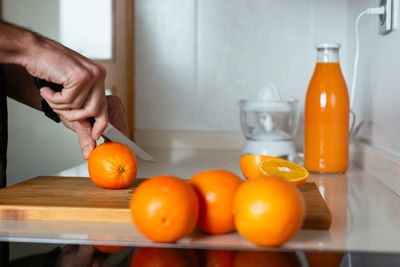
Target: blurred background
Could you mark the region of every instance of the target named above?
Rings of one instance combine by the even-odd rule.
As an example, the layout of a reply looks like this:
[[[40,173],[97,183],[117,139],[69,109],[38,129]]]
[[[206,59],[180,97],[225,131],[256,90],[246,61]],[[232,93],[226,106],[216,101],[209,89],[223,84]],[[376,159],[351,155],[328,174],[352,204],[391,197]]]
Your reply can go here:
[[[316,57],[315,44],[319,42],[341,42],[340,63],[349,89],[351,84],[355,45],[354,25],[357,15],[365,8],[378,6],[379,0],[294,0],[282,1],[260,0],[127,0],[123,1],[103,0],[99,1],[89,0],[80,1],[64,0],[2,0],[2,18],[59,41],[83,54],[107,65],[109,75],[107,83],[108,93],[120,96],[128,107],[131,135],[142,148],[183,149],[241,149],[245,140],[240,128],[238,100],[256,98],[259,89],[272,82],[279,88],[283,98],[295,98],[299,100],[300,122],[295,140],[297,150],[301,153],[303,140],[303,113],[306,90],[314,69]],[[358,122],[365,121],[358,138],[396,156],[400,154],[400,142],[397,134],[400,129],[400,89],[400,75],[397,74],[400,60],[398,49],[400,34],[397,28],[388,35],[378,35],[378,16],[364,16],[360,23],[360,58],[355,103],[355,110]],[[9,99],[9,128],[8,177],[11,184],[40,175],[50,175],[83,162],[76,137],[73,133],[47,119],[43,114]],[[129,31],[126,8],[126,2],[132,2],[133,29]],[[393,26],[399,27],[396,19]]]

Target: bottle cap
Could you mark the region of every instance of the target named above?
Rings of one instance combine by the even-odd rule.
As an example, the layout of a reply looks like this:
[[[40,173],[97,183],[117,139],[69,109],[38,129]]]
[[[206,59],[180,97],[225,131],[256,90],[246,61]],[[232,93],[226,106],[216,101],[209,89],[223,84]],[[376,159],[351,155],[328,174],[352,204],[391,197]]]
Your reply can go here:
[[[342,46],[338,43],[317,43],[316,46],[317,49],[329,48],[338,49]]]

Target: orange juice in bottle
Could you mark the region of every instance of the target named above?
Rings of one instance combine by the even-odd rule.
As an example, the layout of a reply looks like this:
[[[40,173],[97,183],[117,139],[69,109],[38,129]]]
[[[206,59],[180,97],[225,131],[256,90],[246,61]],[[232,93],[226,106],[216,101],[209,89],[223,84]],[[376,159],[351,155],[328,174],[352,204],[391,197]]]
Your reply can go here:
[[[308,88],[305,103],[305,129],[304,162],[305,168],[311,172],[326,173],[342,173],[346,172],[348,165],[349,127],[349,100],[347,88],[339,63],[339,53],[340,44],[332,43],[322,43],[316,45],[317,51],[317,61],[315,69]]]

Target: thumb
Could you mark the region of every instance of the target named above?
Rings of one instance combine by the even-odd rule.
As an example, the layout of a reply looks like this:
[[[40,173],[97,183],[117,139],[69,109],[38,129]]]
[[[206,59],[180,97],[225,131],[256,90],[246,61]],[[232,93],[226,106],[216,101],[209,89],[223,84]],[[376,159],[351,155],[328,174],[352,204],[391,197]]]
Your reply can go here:
[[[77,123],[75,131],[78,137],[79,144],[81,149],[83,158],[86,160],[90,157],[89,156],[95,147],[96,145],[96,141],[92,138],[91,129]]]

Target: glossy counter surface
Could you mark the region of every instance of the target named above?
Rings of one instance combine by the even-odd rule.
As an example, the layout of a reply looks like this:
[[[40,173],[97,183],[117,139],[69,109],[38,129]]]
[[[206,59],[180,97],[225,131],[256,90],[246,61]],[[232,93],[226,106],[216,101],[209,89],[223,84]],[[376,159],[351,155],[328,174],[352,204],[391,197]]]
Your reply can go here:
[[[333,215],[332,224],[330,230],[301,230],[297,236],[280,248],[275,249],[292,250],[351,251],[400,253],[400,198],[374,178],[353,165],[346,175],[311,175],[309,180],[316,183]],[[132,224],[82,223],[31,221],[0,221],[0,241],[89,244],[106,244],[136,246],[163,246],[197,248],[263,249],[250,243],[236,233],[211,236],[198,232],[173,244],[155,244],[140,235]],[[160,163],[152,164],[140,161],[138,177],[147,177],[159,174],[169,173],[185,178],[189,178],[197,172],[205,169],[222,168],[230,170],[241,175],[238,163],[239,151],[205,150],[196,151],[190,150],[148,150]],[[64,176],[88,176],[86,163],[56,174]]]

